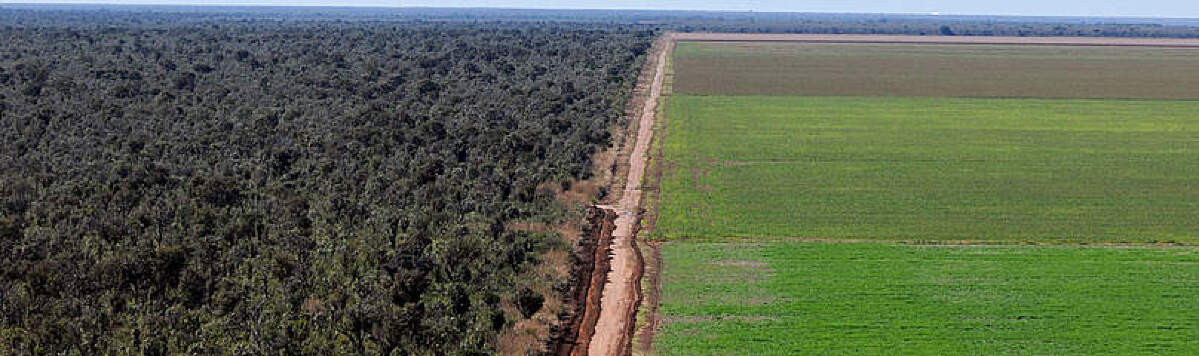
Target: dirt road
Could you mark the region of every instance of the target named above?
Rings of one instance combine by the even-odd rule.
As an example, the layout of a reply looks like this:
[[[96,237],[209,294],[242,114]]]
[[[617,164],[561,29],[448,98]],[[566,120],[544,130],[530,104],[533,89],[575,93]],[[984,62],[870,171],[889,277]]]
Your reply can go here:
[[[641,184],[645,170],[647,155],[653,132],[653,124],[665,74],[665,65],[672,43],[668,41],[658,55],[656,67],[651,87],[640,114],[635,145],[629,157],[629,169],[623,193],[618,205],[602,207],[614,210],[618,213],[612,238],[612,252],[611,267],[601,300],[600,315],[588,349],[588,356],[624,355],[628,352],[636,309],[640,296],[641,257],[636,246],[635,235],[637,230],[642,192]]]
[[[902,35],[810,34],[745,34],[723,33],[675,33],[674,38],[679,41],[748,41],[818,43],[899,43],[922,44],[962,44],[985,45],[1042,45],[1065,46],[1115,46],[1199,48],[1199,39],[1149,38],[1074,37],[1012,37],[990,36],[924,36]]]

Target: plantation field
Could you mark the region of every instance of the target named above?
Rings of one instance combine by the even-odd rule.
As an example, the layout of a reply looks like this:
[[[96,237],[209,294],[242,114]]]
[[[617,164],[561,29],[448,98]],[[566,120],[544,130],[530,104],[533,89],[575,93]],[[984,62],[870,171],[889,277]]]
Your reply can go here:
[[[664,245],[663,299],[660,304],[665,323],[656,340],[655,353],[662,355],[905,354],[1199,354],[1199,297],[1199,250],[1179,248],[1022,247],[1012,246],[916,246],[879,243],[822,243],[792,242],[755,244],[673,243]]]
[[[1100,98],[1199,99],[1199,49],[1130,47],[986,45],[722,42],[679,42],[675,57],[677,72],[676,92],[695,94],[738,94],[841,95],[957,97]]]
[[[670,99],[658,234],[667,238],[709,241],[797,238],[955,241],[1062,242],[1199,242],[1199,104],[1195,101],[979,99],[862,97],[709,96],[675,95]]]

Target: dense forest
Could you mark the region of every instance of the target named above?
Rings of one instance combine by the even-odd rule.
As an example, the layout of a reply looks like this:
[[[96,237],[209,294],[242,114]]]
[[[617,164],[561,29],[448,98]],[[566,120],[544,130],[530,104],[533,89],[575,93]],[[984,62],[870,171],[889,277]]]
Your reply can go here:
[[[553,193],[592,173],[591,156],[610,142],[651,42],[662,31],[695,31],[1199,37],[1196,27],[1156,23],[1111,24],[1080,21],[1055,23],[996,19],[673,12],[298,8],[206,8],[0,5],[0,309],[0,354],[494,354],[499,333],[538,311],[544,298],[529,285],[566,282],[533,273],[543,251],[565,244],[557,234],[509,228],[515,223],[560,221],[575,218]]]
[[[562,241],[549,234],[507,229],[513,221],[548,221],[565,217],[543,183],[560,184],[587,177],[593,152],[607,145],[655,33],[626,27],[579,24],[437,24],[323,21],[287,24],[202,21],[181,25],[0,25],[0,319],[0,354],[78,353],[83,354],[319,354],[469,354],[493,352],[498,332],[541,307],[526,285],[539,252]],[[515,316],[498,307],[503,301],[523,303]],[[30,23],[55,24],[55,18],[41,18]]]

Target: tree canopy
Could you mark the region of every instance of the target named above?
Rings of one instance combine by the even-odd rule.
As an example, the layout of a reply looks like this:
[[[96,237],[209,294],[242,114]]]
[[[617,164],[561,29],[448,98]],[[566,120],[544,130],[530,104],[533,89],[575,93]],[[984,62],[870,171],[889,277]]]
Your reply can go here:
[[[0,34],[0,123],[0,307],[0,349],[15,353],[127,353],[443,354],[492,352],[498,332],[528,314],[502,312],[500,302],[533,298],[523,286],[540,251],[562,240],[546,234],[506,229],[509,222],[563,218],[539,184],[587,177],[593,152],[609,144],[609,129],[617,122],[654,33],[625,26],[560,23],[499,24],[338,21],[283,23],[214,20],[180,24],[5,26]]]

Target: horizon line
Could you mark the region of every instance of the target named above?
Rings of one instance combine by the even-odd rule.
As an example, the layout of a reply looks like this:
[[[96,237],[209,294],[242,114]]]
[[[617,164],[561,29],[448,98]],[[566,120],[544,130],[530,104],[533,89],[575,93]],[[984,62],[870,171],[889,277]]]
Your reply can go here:
[[[572,11],[636,11],[681,12],[736,13],[841,15],[880,15],[903,16],[954,17],[1003,17],[1026,18],[1073,18],[1096,19],[1155,19],[1178,20],[1199,20],[1199,17],[1178,17],[1143,15],[1043,15],[997,14],[938,12],[860,12],[838,11],[777,11],[742,9],[669,9],[646,8],[534,7],[466,6],[385,5],[381,4],[362,5],[352,4],[280,4],[258,3],[206,3],[202,4],[180,3],[130,3],[108,2],[69,2],[0,2],[0,7],[9,6],[121,6],[138,7],[192,7],[201,8],[232,7],[259,8],[333,8],[366,9],[372,8],[387,9],[468,9],[513,10]]]

